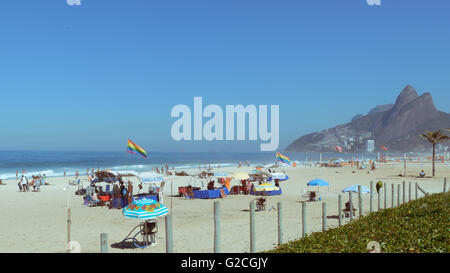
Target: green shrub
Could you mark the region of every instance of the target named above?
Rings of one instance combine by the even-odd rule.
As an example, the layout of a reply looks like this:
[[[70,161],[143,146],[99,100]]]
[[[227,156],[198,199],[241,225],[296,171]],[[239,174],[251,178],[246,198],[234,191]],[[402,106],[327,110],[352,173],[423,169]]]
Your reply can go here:
[[[375,241],[381,244],[381,253],[448,253],[450,249],[450,192],[438,194],[434,194],[406,203],[397,208],[382,210],[357,219],[346,225],[323,232],[312,233],[306,237],[296,241],[292,241],[277,247],[273,250],[267,252],[280,253],[364,253],[370,251],[366,249],[369,242]]]

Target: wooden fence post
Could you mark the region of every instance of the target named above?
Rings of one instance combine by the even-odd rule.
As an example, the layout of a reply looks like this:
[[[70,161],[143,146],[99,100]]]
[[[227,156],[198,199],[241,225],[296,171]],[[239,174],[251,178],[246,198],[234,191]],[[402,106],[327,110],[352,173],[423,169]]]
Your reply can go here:
[[[353,219],[353,210],[352,197],[352,193],[353,192],[349,191],[349,195],[350,211],[350,221],[354,220]]]
[[[251,202],[250,203],[250,251],[251,253],[255,253],[256,252],[255,241],[255,202],[253,201]]]
[[[282,203],[280,202],[277,203],[278,213],[278,245],[281,245],[283,241],[283,234],[282,217]]]
[[[408,202],[412,201],[411,200],[412,192],[412,182],[409,182],[408,197]]]
[[[370,213],[374,212],[373,211],[373,181],[370,181]]]
[[[387,185],[388,184],[384,183],[384,209],[387,209]]]
[[[342,224],[342,196],[340,193],[338,196],[338,213],[339,220],[338,222],[340,227]]]
[[[361,185],[358,185],[358,200],[359,212],[359,216],[360,218],[363,214],[362,211],[363,213],[362,209],[363,211],[362,204],[362,200]]]
[[[100,236],[101,252],[102,253],[108,253],[108,234],[106,233],[101,233]]]
[[[324,232],[327,228],[327,219],[326,204],[324,201],[322,204],[322,228]]]
[[[418,185],[416,181],[415,186],[415,198],[417,201],[418,197]]]
[[[407,182],[403,181],[403,190],[402,194],[403,198],[402,200],[402,204],[406,202],[406,183]]]
[[[394,184],[391,184],[391,208],[394,208]]]
[[[214,203],[214,253],[220,253],[220,240],[221,236],[220,209],[220,202],[216,201]]]
[[[306,202],[302,202],[302,237],[305,237],[307,233],[307,225],[306,221],[307,223],[306,206]]]
[[[377,192],[378,207],[378,211],[380,211],[381,207],[381,193],[379,192]]]
[[[397,206],[400,206],[400,195],[401,191],[400,184],[398,184],[397,187]]]
[[[170,214],[169,214],[165,216],[165,225],[166,243],[166,253],[173,253],[173,242],[172,223],[172,218]]]

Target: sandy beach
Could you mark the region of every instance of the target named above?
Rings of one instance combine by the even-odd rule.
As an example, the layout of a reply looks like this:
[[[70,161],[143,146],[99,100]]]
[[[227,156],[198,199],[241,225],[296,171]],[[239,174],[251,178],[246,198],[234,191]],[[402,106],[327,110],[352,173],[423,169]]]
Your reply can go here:
[[[417,178],[421,165],[409,163],[406,177],[398,177],[403,171],[403,165],[379,165],[378,169],[369,173],[365,170],[357,170],[349,166],[338,168],[324,168],[300,166],[283,168],[290,177],[289,181],[281,182],[282,195],[268,197],[265,211],[256,212],[256,251],[270,250],[277,245],[277,202],[282,202],[283,208],[284,242],[301,237],[301,202],[307,199],[300,196],[307,188],[306,183],[315,178],[322,178],[330,183],[330,187],[320,187],[321,202],[307,202],[307,233],[320,231],[322,227],[322,201],[327,203],[328,216],[337,215],[337,198],[343,188],[356,184],[370,186],[370,181],[382,181],[388,184],[388,207],[391,206],[391,183],[400,184],[404,181],[413,183],[418,182],[423,189],[431,193],[443,191],[444,177],[450,177],[449,163],[436,165],[436,177],[431,178],[431,164],[422,165],[428,177]],[[41,186],[41,192],[19,192],[16,179],[5,180],[6,185],[0,186],[1,213],[0,222],[0,252],[26,253],[43,252],[64,252],[67,240],[67,192],[64,188],[71,177],[55,177],[46,179],[51,185]],[[222,227],[221,252],[240,253],[249,252],[249,202],[257,197],[249,195],[230,195],[223,199],[211,200],[189,200],[179,197],[170,198],[171,190],[176,194],[179,186],[184,186],[190,183],[194,186],[203,186],[200,180],[195,181],[188,177],[169,176],[164,191],[164,203],[172,213],[173,229],[174,251],[180,253],[213,253],[213,235],[214,231],[213,212],[213,201],[221,201],[221,223]],[[109,237],[109,252],[120,253],[165,252],[165,235],[164,218],[158,218],[159,230],[157,234],[158,244],[144,249],[119,249],[111,246],[122,241],[132,228],[138,224],[138,220],[125,218],[120,210],[103,207],[88,207],[83,205],[83,197],[75,194],[76,186],[71,186],[69,193],[72,223],[70,240],[80,242],[82,252],[100,252],[100,233],[107,233]],[[363,212],[369,213],[369,194],[363,194]],[[249,172],[253,167],[237,168],[220,168],[220,171],[230,171]],[[332,217],[327,220],[329,227],[338,226],[338,219]],[[183,170],[190,174],[198,173],[198,169]],[[137,193],[137,181],[133,179],[135,193]],[[354,194],[354,205],[357,206],[357,194]],[[343,194],[343,201],[347,202],[348,194]],[[238,185],[238,181],[233,180],[231,185]],[[375,195],[374,208],[378,208]],[[85,179],[83,186],[87,186],[86,177],[81,177]],[[416,192],[412,189],[413,199]],[[397,185],[394,193],[397,195]]]

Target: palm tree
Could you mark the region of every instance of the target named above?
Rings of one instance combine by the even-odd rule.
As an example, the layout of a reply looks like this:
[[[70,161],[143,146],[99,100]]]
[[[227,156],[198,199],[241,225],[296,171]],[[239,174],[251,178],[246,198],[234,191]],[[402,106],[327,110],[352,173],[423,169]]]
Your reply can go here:
[[[428,131],[424,134],[421,134],[421,136],[429,141],[433,145],[433,149],[432,168],[432,175],[434,178],[435,174],[435,152],[436,144],[442,141],[450,139],[450,137],[441,132],[441,130],[440,130],[432,132]]]

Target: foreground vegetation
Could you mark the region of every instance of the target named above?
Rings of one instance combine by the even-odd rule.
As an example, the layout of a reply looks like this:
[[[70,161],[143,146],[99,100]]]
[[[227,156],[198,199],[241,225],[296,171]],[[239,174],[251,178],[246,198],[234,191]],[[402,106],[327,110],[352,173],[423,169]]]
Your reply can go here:
[[[278,253],[360,253],[369,252],[366,247],[370,241],[377,241],[381,247],[381,253],[448,253],[450,249],[450,192],[438,194],[430,195],[404,204],[397,208],[383,210],[357,219],[347,225],[321,232],[314,233],[297,241],[293,241],[282,245],[269,252]]]

